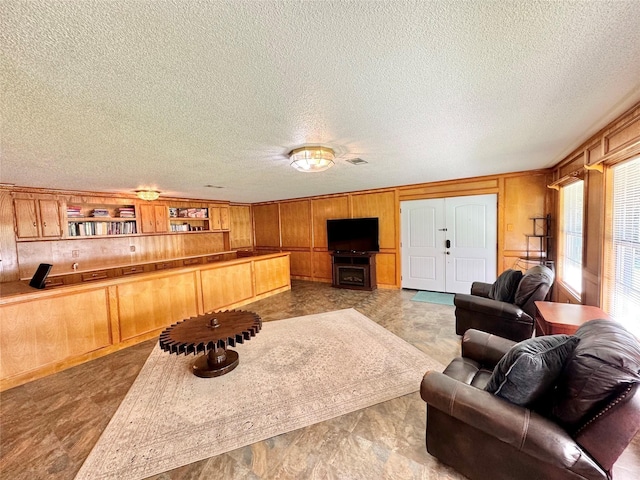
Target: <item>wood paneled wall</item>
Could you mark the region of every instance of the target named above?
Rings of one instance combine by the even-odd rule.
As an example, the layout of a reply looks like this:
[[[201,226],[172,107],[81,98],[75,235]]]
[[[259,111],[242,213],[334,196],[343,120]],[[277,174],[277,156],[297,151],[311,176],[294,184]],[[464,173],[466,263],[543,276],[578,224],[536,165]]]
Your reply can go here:
[[[268,204],[257,204],[253,206],[254,220],[254,235],[256,248],[277,249],[280,247],[279,203],[270,203]]]
[[[13,205],[12,197],[9,191],[0,189],[0,282],[8,282],[18,280],[19,276],[18,270],[19,268],[15,237]]]
[[[77,262],[81,270],[104,268],[115,265],[142,263],[155,260],[163,260],[187,256],[193,256],[225,251],[224,233],[220,232],[211,233],[158,235],[125,237],[93,238],[81,240],[71,240],[18,242],[16,247],[19,259],[19,278],[30,278],[40,263],[47,262],[54,264],[51,274],[73,273],[72,265]]]
[[[543,216],[551,212],[550,193],[546,186],[550,178],[549,173],[539,172],[528,175],[508,177],[500,179],[501,186],[498,200],[499,210],[499,223],[502,227],[499,231],[499,245],[501,236],[502,244],[502,256],[501,271],[516,266],[527,268],[526,262],[519,265],[520,259],[526,257],[527,247],[527,238],[524,234],[533,234],[533,222],[531,218],[535,216]],[[532,238],[530,248],[536,247]],[[550,258],[553,258],[553,252],[550,252]]]
[[[380,218],[380,252],[376,258],[378,287],[399,288],[401,284],[400,215],[400,201],[493,193],[498,194],[498,273],[507,268],[511,268],[526,252],[526,234],[531,234],[533,226],[531,216],[551,213],[551,195],[546,186],[551,180],[550,171],[534,171],[503,175],[405,186],[393,188],[348,193],[253,205],[256,246],[257,251],[291,251],[291,274],[295,278],[326,282],[331,282],[331,258],[327,250],[326,219],[345,218],[376,217]]]
[[[605,212],[608,200],[607,182],[610,175],[610,167],[618,163],[640,155],[640,102],[590,138],[568,155],[553,168],[553,181],[562,185],[563,179],[570,180],[575,174],[584,179],[585,195],[583,225],[583,261],[582,294],[578,297],[562,283],[562,270],[558,268],[559,277],[554,288],[554,300],[561,302],[579,303],[604,307],[604,258],[610,219]],[[560,213],[559,194],[558,190],[551,190],[554,215],[557,219]],[[558,251],[559,234],[556,222],[554,236],[556,244],[554,249]],[[602,172],[584,167],[592,167],[602,165]]]
[[[310,272],[310,279],[326,282],[331,282],[332,274],[331,258],[327,249],[328,245],[327,241],[326,222],[329,219],[350,218],[349,198],[348,194],[328,197],[311,198],[313,239],[312,248],[312,264]]]

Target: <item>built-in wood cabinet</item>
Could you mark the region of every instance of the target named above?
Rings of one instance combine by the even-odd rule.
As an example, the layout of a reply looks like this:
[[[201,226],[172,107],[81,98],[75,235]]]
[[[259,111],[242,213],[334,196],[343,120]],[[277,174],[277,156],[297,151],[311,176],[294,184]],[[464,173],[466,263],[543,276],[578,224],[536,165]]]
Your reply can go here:
[[[66,222],[65,233],[68,238],[119,235],[132,235],[137,234],[137,226],[135,205],[131,204],[75,204],[67,203],[66,210]]]
[[[194,208],[169,206],[168,211],[170,232],[195,232],[210,231],[211,227],[211,216],[210,218],[211,208],[201,207]]]
[[[41,295],[23,302],[16,302],[0,306],[0,319],[2,330],[0,357],[0,384],[12,378],[30,379],[30,373],[47,366],[52,366],[71,358],[106,347],[112,343],[110,331],[107,291],[104,287],[70,292],[63,296]],[[12,387],[13,383],[8,383],[7,387]]]
[[[115,287],[118,300],[118,310],[120,337],[119,341],[126,341],[167,326],[181,319],[189,318],[198,314],[198,306],[197,271],[184,272],[174,271],[160,277],[147,278],[119,284]]]
[[[254,294],[252,279],[252,265],[249,261],[245,263],[223,266],[219,268],[203,270],[201,274],[201,278],[204,301],[204,311],[213,311],[243,301],[249,300]]]
[[[251,205],[231,205],[229,208],[229,233],[230,249],[253,249],[253,233],[252,224]]]
[[[0,391],[158,336],[162,329],[178,321],[216,309],[236,308],[247,303],[290,289],[289,254],[277,254],[199,264],[114,278],[103,278],[87,283],[41,290],[32,289],[22,282],[4,283],[0,295]]]
[[[211,230],[216,231],[227,231],[230,229],[229,208],[228,206],[211,206],[209,210],[210,210],[211,223]]]
[[[16,235],[18,239],[59,238],[62,236],[60,209],[59,200],[51,199],[30,199],[16,198],[14,202],[16,225]]]
[[[140,227],[142,233],[163,233],[168,231],[168,210],[166,206],[162,205],[144,204],[140,204],[138,207],[140,219]]]

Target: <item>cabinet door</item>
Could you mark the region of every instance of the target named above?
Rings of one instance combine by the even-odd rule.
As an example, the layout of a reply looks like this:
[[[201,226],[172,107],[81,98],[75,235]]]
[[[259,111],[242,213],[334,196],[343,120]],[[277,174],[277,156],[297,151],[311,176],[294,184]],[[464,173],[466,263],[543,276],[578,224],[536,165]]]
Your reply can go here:
[[[155,233],[155,220],[154,205],[142,204],[139,207],[140,221],[141,229],[142,233]]]
[[[246,248],[252,249],[253,245],[253,237],[251,217],[251,207],[248,205],[234,205],[230,207],[230,231],[229,236],[231,249]]]
[[[168,214],[167,207],[157,205],[154,210],[155,214],[155,232],[168,232]]]
[[[61,235],[60,211],[58,201],[54,200],[39,200],[40,215],[41,231],[42,237],[60,237]]]
[[[210,207],[209,210],[210,222],[211,226],[211,230],[218,231],[222,229],[221,222],[221,211],[220,207]]]
[[[220,207],[219,209],[220,225],[220,229],[223,230],[229,230],[230,228],[229,213],[229,207]]]
[[[36,201],[29,199],[15,199],[14,201],[17,232],[17,238],[37,238],[39,235],[36,210]]]

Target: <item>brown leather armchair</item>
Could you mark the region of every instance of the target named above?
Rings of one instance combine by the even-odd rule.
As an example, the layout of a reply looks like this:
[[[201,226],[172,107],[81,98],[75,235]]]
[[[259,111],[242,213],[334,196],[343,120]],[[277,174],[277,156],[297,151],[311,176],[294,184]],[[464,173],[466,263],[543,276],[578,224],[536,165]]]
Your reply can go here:
[[[597,320],[586,324],[591,326],[575,334],[581,339],[572,355],[565,363],[563,372],[548,394],[556,403],[547,405],[545,412],[517,405],[484,390],[495,366],[515,342],[475,330],[467,330],[462,341],[462,356],[453,360],[443,373],[428,371],[421,384],[421,395],[427,404],[426,449],[429,453],[471,479],[600,479],[611,479],[612,466],[640,428],[640,345],[634,337],[612,321]],[[576,415],[586,408],[586,414]]]
[[[520,341],[532,337],[535,327],[534,319],[535,315],[535,301],[544,300],[554,281],[555,275],[551,269],[542,265],[538,265],[529,269],[522,277],[512,295],[513,302],[501,301],[490,298],[492,284],[480,282],[473,282],[470,294],[456,294],[454,298],[456,325],[456,334],[461,335],[469,329],[475,329],[483,331],[516,341]]]

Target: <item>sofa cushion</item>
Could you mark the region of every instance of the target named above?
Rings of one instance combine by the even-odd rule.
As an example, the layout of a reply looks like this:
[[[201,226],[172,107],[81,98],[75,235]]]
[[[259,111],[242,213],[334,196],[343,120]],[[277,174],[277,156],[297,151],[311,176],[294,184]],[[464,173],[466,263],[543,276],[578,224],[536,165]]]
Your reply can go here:
[[[545,266],[541,265],[537,265],[527,270],[527,271],[522,278],[515,293],[514,303],[519,306],[523,306],[538,289],[542,284],[550,286],[554,280],[554,275],[552,270]]]
[[[518,270],[509,269],[500,274],[489,290],[489,298],[509,303],[514,303],[515,293],[523,276],[522,272]]]
[[[581,341],[568,361],[560,378],[552,400],[551,415],[569,431],[577,430],[606,404],[609,399],[630,384],[640,382],[640,344],[634,336],[618,323],[610,320],[592,320],[581,326],[574,335]]]
[[[496,366],[485,390],[505,399],[515,404],[523,406],[530,406],[540,398],[550,389],[562,372],[566,359],[571,355],[579,341],[577,337],[566,335],[553,335],[533,338],[521,342],[513,346],[505,355]]]

